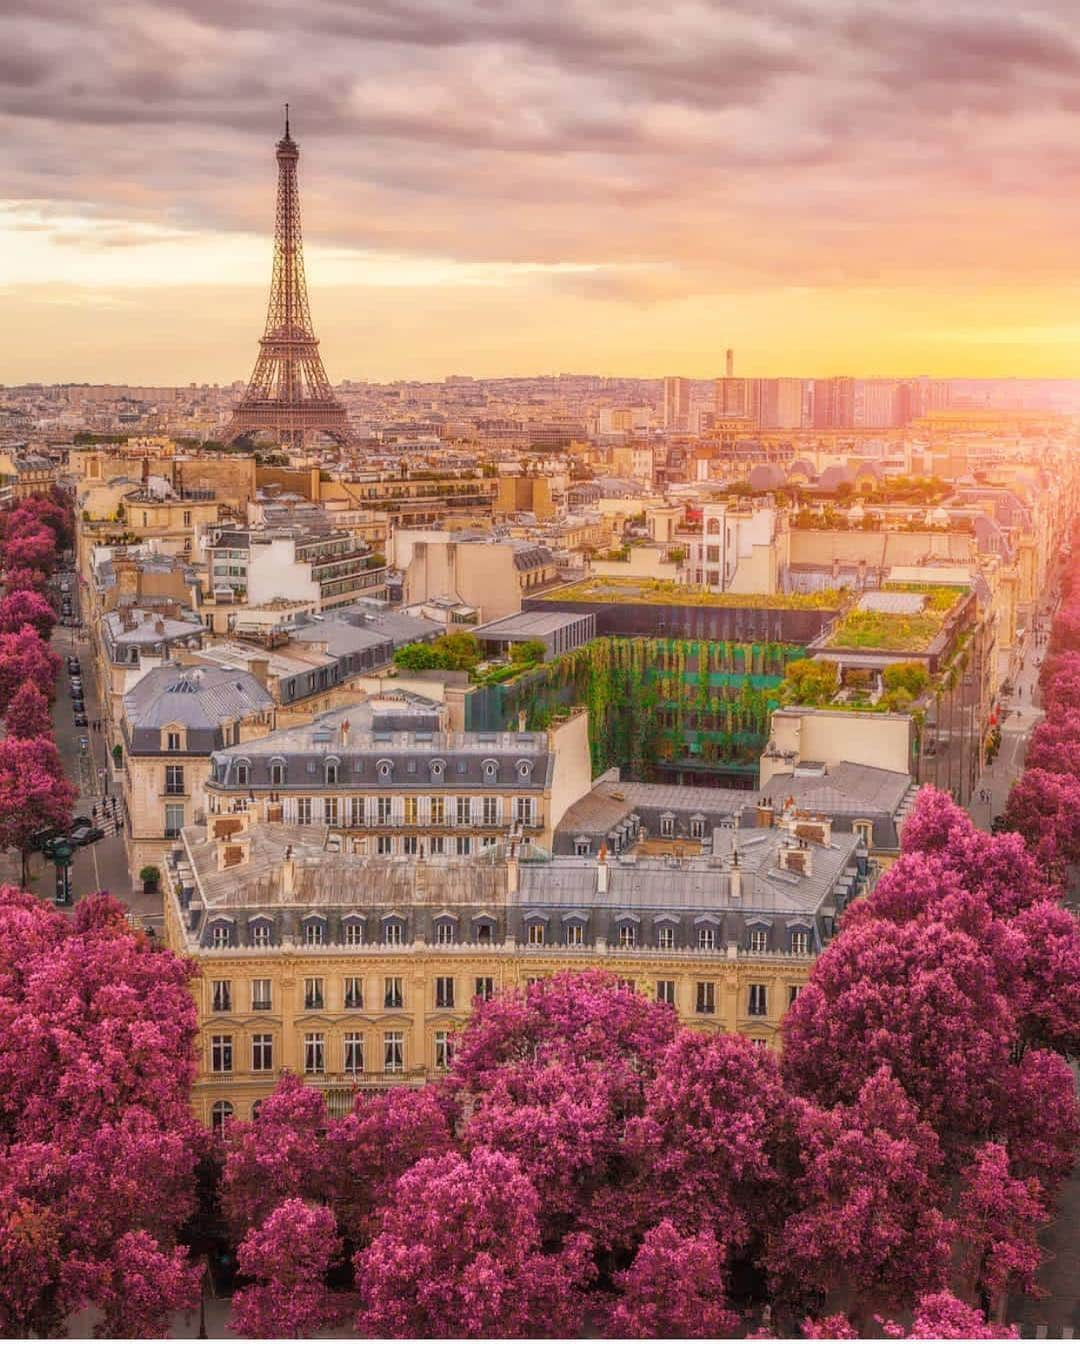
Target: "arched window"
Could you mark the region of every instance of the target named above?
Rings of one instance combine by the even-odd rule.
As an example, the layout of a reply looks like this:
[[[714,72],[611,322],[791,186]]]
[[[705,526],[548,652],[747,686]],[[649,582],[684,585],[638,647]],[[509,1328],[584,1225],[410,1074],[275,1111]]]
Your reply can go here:
[[[228,1120],[234,1116],[234,1108],[231,1102],[227,1100],[218,1100],[213,1103],[211,1113],[211,1125],[213,1132],[219,1135],[223,1134]]]
[[[240,786],[247,786],[249,783],[249,765],[245,762],[238,762],[236,766],[236,783]]]
[[[327,762],[325,768],[325,780],[327,785],[337,785],[339,780],[339,763],[335,760]]]

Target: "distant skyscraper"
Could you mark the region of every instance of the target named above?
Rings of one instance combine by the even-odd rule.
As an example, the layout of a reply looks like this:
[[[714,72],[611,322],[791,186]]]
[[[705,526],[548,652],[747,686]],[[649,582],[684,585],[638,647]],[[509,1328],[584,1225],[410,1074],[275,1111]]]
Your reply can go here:
[[[760,407],[759,424],[762,429],[796,429],[802,426],[803,412],[803,381],[798,378],[767,378],[760,381]]]
[[[747,418],[756,425],[760,414],[761,380],[756,378],[723,377],[716,381],[716,397],[715,401],[717,418]]]
[[[666,429],[687,430],[690,407],[690,380],[684,377],[670,376],[663,379],[663,424]]]
[[[836,429],[849,428],[854,425],[854,379],[850,377],[835,377],[827,379],[814,379],[813,426],[817,429]]]
[[[345,408],[335,397],[321,359],[310,316],[303,262],[300,206],[297,173],[299,149],[290,134],[287,104],[284,137],[277,142],[278,179],[273,272],[266,324],[256,365],[247,389],[225,433],[226,444],[247,432],[268,431],[286,445],[302,444],[307,433],[317,430],[343,441],[349,433]]]

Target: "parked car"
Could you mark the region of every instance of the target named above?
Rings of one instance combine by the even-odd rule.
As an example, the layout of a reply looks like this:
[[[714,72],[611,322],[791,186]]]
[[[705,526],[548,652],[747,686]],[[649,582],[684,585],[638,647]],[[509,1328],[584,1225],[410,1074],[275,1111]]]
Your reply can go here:
[[[81,674],[81,663],[78,657],[70,655],[67,659],[67,667],[70,674]]]
[[[86,728],[88,725],[88,720],[84,712],[76,712],[74,719],[74,726],[81,728]]]
[[[84,702],[80,699],[73,700],[73,713],[77,715],[86,715],[86,710]]]
[[[105,832],[100,827],[92,826],[82,826],[73,830],[69,836],[72,842],[80,847],[95,843],[105,838]]]
[[[72,819],[71,827],[74,829],[85,827],[93,827],[93,820],[89,817],[79,816]]]

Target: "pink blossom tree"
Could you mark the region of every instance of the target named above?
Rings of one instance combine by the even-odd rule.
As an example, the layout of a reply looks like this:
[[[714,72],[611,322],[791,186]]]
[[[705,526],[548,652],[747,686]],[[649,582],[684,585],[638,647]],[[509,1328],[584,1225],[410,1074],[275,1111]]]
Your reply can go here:
[[[542,1249],[537,1190],[512,1157],[482,1146],[465,1158],[448,1153],[419,1162],[398,1181],[393,1202],[383,1211],[380,1233],[355,1259],[362,1308],[356,1324],[360,1335],[395,1338],[510,1338],[526,1336],[572,1336],[581,1331],[584,1293],[593,1269],[579,1240],[552,1254]]]
[[[827,948],[815,965],[812,978],[785,1018],[782,1070],[790,1088],[825,1105],[856,1102],[864,1083],[881,1067],[887,1067],[947,1147],[967,1148],[969,1139],[986,1137],[999,1117],[1001,1074],[1016,1040],[1017,1020],[1001,986],[995,957],[973,937],[942,922],[896,924],[875,919],[855,925]]]
[[[57,619],[56,611],[40,594],[33,590],[8,591],[0,600],[0,632],[18,632],[25,626],[32,627],[45,642],[49,640]]]
[[[154,951],[126,922],[117,904],[100,901],[74,925],[32,896],[5,886],[0,889],[0,1257],[0,1332],[10,1336],[57,1335],[68,1315],[93,1304],[103,1315],[102,1329],[119,1336],[161,1333],[172,1310],[189,1303],[195,1285],[176,1235],[191,1212],[194,1169],[203,1138],[187,1104],[194,1075],[195,1012],[187,987],[192,971],[170,953]]]
[[[17,632],[0,634],[0,715],[4,714],[11,699],[22,685],[28,681],[34,684],[51,699],[54,693],[60,658],[39,636],[33,628],[25,626]]]
[[[1080,707],[1080,651],[1066,651],[1045,661],[1040,676],[1043,694],[1043,702],[1048,718],[1060,713],[1067,713]]]
[[[1006,1291],[1036,1292],[1034,1276],[1041,1257],[1035,1233],[1048,1219],[1039,1182],[1031,1178],[1024,1180],[1011,1175],[1008,1151],[999,1144],[984,1144],[976,1153],[973,1161],[961,1174],[957,1218],[958,1248],[956,1255],[960,1285],[969,1299],[983,1298],[993,1305]]]
[[[636,1339],[729,1338],[735,1335],[741,1318],[727,1307],[718,1273],[726,1263],[725,1252],[711,1232],[684,1237],[667,1218],[646,1234],[628,1270],[614,1277],[619,1295],[608,1311],[606,1333],[615,1338]]]
[[[1006,815],[1009,825],[1021,834],[1035,855],[1053,874],[1060,875],[1067,866],[1080,864],[1080,779],[1074,776],[1047,772],[1040,768],[1032,768],[1022,774],[1010,792],[1006,807]]]
[[[233,1299],[232,1332],[242,1337],[297,1339],[308,1337],[333,1324],[346,1313],[345,1301],[327,1290],[327,1275],[342,1253],[342,1243],[337,1234],[334,1216],[328,1208],[291,1198],[274,1209],[264,1223],[241,1243],[238,1253],[239,1273],[254,1283],[237,1291]]]
[[[925,1294],[916,1304],[915,1313],[909,1338],[920,1340],[951,1339],[1014,1339],[1019,1337],[1014,1327],[988,1323],[983,1313],[947,1292]]]
[[[0,848],[15,848],[20,852],[24,885],[32,836],[45,828],[63,829],[69,825],[76,796],[75,788],[65,778],[56,745],[47,735],[24,740],[8,736],[0,741]]]
[[[942,1211],[944,1194],[939,1177],[943,1160],[936,1135],[885,1067],[867,1080],[853,1105],[826,1109],[804,1102],[796,1126],[799,1162],[792,1198],[792,1210],[769,1247],[768,1266],[779,1301],[797,1306],[815,1293],[825,1297],[831,1310],[842,1310],[856,1327],[864,1327],[873,1311],[906,1306],[914,1296],[935,1286],[949,1258],[951,1229]]]
[[[3,576],[3,589],[5,594],[11,594],[20,591],[27,591],[43,593],[48,583],[48,578],[45,572],[33,568],[21,567],[6,569]]]
[[[23,741],[52,734],[52,721],[47,698],[36,684],[26,680],[18,689],[8,704],[4,718],[7,735]]]
[[[5,569],[27,569],[50,573],[54,570],[56,562],[55,537],[50,529],[39,527],[30,532],[10,534],[6,537],[2,546],[2,555]]]
[[[732,1252],[760,1237],[773,1217],[780,1174],[776,1163],[782,1135],[790,1129],[791,1110],[775,1058],[740,1037],[683,1031],[671,1044],[646,1090],[644,1114],[627,1122],[628,1148],[636,1164],[639,1204],[649,1219],[671,1218],[681,1232],[716,1232]]]
[[[1036,728],[1029,741],[1025,757],[1026,770],[1038,768],[1051,773],[1076,776],[1080,775],[1080,702],[1070,709],[1055,704],[1052,712]]]

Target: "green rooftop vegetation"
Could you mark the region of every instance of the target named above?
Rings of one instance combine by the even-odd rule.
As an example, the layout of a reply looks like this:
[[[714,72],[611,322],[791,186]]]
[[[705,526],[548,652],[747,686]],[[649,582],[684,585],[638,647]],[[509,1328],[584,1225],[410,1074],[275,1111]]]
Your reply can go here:
[[[671,581],[636,578],[591,577],[547,592],[544,599],[560,602],[681,604],[706,607],[804,610],[841,609],[850,596],[844,589],[830,589],[808,594],[755,594],[715,593],[703,587],[679,584]]]
[[[925,603],[922,612],[913,614],[890,613],[852,608],[840,620],[826,641],[824,646],[835,649],[861,649],[878,651],[923,653],[927,651],[944,626],[945,618],[968,588],[964,586],[948,586],[926,587],[916,584],[890,583],[884,589],[924,595]]]

